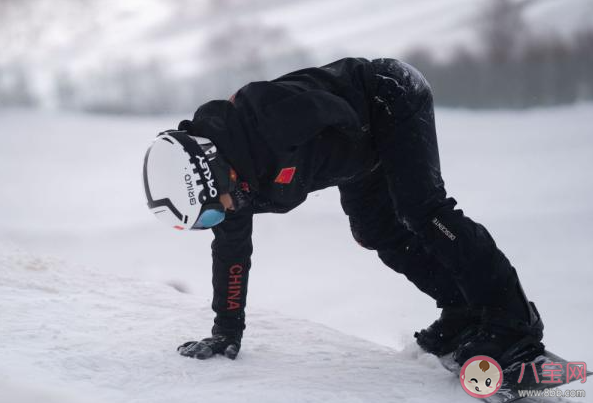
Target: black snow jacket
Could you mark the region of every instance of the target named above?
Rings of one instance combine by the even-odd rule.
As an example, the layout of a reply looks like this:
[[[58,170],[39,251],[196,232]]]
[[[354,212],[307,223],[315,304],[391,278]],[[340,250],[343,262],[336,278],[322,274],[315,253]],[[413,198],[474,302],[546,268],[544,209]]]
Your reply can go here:
[[[249,196],[249,205],[227,215],[227,220],[212,229],[216,237],[212,243],[214,296],[213,308],[217,315],[213,332],[240,335],[244,328],[244,312],[252,246],[252,214],[268,212],[285,213],[304,202],[309,192],[356,180],[370,173],[379,163],[371,135],[370,102],[374,92],[375,78],[373,63],[363,58],[346,58],[318,68],[308,68],[290,73],[271,81],[253,82],[243,87],[228,101],[210,101],[197,110],[192,121],[184,121],[180,127],[200,136],[211,139],[236,172]]]

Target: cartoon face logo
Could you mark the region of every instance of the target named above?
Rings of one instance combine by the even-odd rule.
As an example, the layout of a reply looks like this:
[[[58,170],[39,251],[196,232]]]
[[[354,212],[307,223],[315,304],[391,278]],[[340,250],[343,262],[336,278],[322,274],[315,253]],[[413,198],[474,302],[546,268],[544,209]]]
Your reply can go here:
[[[487,356],[475,356],[466,361],[461,370],[460,375],[460,381],[463,388],[469,395],[478,398],[485,398],[494,395],[500,389],[503,379],[503,373],[499,364],[493,359]]]

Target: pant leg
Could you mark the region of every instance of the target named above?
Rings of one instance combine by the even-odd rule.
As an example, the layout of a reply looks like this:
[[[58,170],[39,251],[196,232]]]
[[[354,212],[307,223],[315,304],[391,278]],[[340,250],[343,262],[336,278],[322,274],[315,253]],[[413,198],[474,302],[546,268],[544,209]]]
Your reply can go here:
[[[461,209],[456,209],[456,200],[447,196],[441,175],[438,148],[435,128],[432,96],[430,87],[422,75],[411,66],[391,59],[380,59],[373,62],[376,69],[377,85],[373,104],[371,129],[376,142],[383,168],[387,177],[390,195],[398,214],[409,229],[417,236],[428,251],[433,254],[455,280],[469,304],[485,306],[502,306],[504,297],[507,291],[515,288],[518,281],[515,270],[484,227],[465,216]]]
[[[467,305],[454,280],[433,255],[429,254],[422,246],[417,236],[406,228],[399,220],[394,210],[383,169],[379,167],[373,173],[359,181],[339,186],[342,206],[349,219],[353,236],[360,245],[368,249],[376,250],[381,260],[389,267],[399,273],[403,274],[423,292],[435,299],[438,307]]]

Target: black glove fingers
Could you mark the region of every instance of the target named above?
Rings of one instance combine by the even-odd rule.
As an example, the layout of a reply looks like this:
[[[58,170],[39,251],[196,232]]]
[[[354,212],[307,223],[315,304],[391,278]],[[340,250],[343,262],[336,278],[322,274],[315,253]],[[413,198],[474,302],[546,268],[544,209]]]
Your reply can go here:
[[[178,352],[183,356],[200,359],[206,359],[211,357],[214,353],[211,347],[207,343],[194,341],[192,342],[188,342],[178,347]]]
[[[198,343],[197,341],[189,341],[184,343],[177,348],[177,351],[182,352],[180,351],[185,350],[193,344]]]
[[[229,344],[224,351],[224,355],[228,358],[232,360],[236,359],[237,356],[239,352],[239,346],[235,344]]]
[[[193,357],[202,360],[207,359],[213,356],[215,353],[211,347],[210,346],[199,343],[196,347]]]
[[[187,342],[178,347],[178,352],[183,356],[200,359],[207,359],[216,354],[221,354],[233,360],[237,357],[240,349],[240,345],[236,340],[223,335],[215,335],[197,342],[199,341],[193,341]]]

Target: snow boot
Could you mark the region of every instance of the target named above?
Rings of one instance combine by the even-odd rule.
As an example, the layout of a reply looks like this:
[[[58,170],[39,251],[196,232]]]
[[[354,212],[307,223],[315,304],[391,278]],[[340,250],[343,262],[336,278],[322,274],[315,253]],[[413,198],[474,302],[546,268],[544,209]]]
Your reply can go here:
[[[516,362],[528,362],[544,351],[544,346],[542,342],[544,325],[534,303],[528,301],[518,280],[505,297],[505,305],[497,307],[483,307],[479,324],[477,331],[465,335],[462,339],[460,345],[454,353],[454,359],[459,365],[463,365],[468,359],[478,355],[484,355],[493,358],[503,367]]]
[[[479,310],[477,311],[467,306],[444,306],[440,317],[432,324],[427,328],[415,333],[414,336],[418,345],[425,351],[440,357],[454,351],[458,348],[460,341],[468,334],[475,330],[480,321],[481,316]]]

